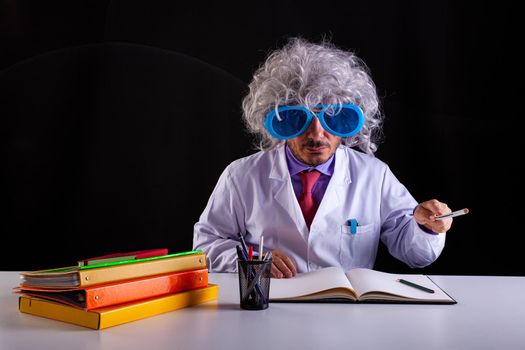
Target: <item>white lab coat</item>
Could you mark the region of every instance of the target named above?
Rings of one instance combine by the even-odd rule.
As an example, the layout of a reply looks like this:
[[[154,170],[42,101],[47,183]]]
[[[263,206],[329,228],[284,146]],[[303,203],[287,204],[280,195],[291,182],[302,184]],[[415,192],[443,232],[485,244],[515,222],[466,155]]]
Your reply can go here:
[[[430,234],[423,231],[415,221],[412,214],[417,203],[407,190],[396,178],[385,163],[373,157],[343,146],[337,147],[334,172],[309,230],[306,224],[293,189],[287,165],[284,145],[273,150],[257,153],[234,161],[223,172],[199,220],[195,225],[193,247],[205,251],[213,271],[233,272],[237,270],[235,246],[239,244],[237,232],[244,234],[246,241],[257,253],[260,235],[264,235],[264,251],[279,249],[294,259],[299,273],[329,266],[337,266],[345,270],[358,267],[373,268],[380,238],[393,256],[413,267],[423,267],[435,261],[444,247],[445,234]],[[356,235],[351,234],[348,220],[354,218],[359,224]]]

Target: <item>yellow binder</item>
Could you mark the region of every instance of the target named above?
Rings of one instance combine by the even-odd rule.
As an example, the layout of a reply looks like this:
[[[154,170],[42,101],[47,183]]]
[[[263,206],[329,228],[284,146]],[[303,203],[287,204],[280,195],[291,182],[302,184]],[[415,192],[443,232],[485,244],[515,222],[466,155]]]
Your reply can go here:
[[[198,269],[206,268],[206,256],[204,252],[196,252],[192,254],[170,256],[149,258],[144,261],[138,260],[128,263],[122,262],[106,266],[83,269],[85,268],[74,267],[58,269],[24,272],[20,274],[24,279],[22,285],[29,286],[52,288],[69,287],[85,287],[105,283],[166,273]]]
[[[141,301],[87,311],[50,301],[21,296],[19,299],[19,311],[25,313],[65,322],[94,329],[102,329],[141,319],[217,299],[218,293],[218,285],[208,283],[207,287],[201,288],[157,298],[148,299]]]

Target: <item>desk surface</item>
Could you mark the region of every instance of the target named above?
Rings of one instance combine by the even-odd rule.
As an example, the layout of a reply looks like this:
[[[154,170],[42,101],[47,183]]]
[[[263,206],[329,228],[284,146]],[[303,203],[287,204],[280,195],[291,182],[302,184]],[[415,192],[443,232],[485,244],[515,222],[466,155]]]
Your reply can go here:
[[[215,301],[98,331],[56,321],[19,313],[17,296],[11,293],[11,288],[19,284],[18,272],[0,272],[0,349],[74,349],[78,350],[109,349],[156,349],[185,349],[189,350],[206,349],[301,349],[426,349],[525,349],[525,277],[463,276],[431,276],[433,280],[459,302],[454,305],[360,304],[339,304],[271,303],[269,309],[262,311],[246,311],[239,308],[237,274],[210,274],[210,282],[219,284],[219,299]]]

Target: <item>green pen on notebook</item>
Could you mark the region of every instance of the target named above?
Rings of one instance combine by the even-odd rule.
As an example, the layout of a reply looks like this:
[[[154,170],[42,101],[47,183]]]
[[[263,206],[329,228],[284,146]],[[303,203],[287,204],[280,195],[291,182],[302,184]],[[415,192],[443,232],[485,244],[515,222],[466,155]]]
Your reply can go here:
[[[403,279],[398,279],[398,281],[404,284],[415,288],[429,293],[434,293],[434,290],[430,289],[420,285],[414,283]]]

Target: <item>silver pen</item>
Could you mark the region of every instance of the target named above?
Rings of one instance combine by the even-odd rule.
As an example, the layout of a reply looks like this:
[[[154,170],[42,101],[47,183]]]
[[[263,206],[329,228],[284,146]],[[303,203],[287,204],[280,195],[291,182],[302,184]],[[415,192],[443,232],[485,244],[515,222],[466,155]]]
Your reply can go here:
[[[458,216],[467,214],[468,212],[469,214],[469,209],[467,208],[466,208],[446,214],[438,216],[435,217],[436,220],[441,220]]]

